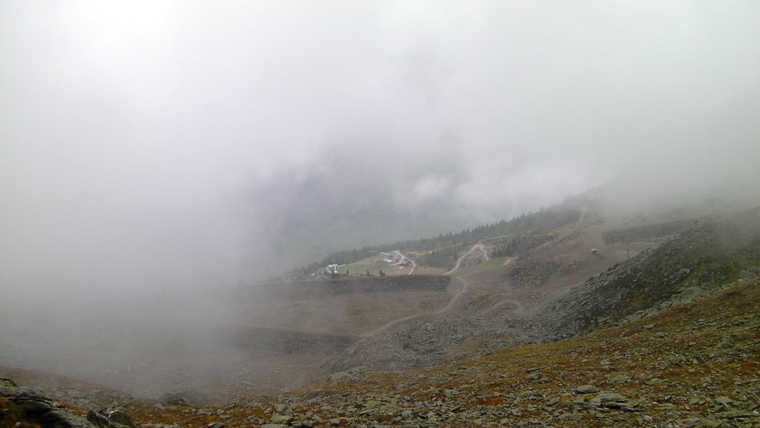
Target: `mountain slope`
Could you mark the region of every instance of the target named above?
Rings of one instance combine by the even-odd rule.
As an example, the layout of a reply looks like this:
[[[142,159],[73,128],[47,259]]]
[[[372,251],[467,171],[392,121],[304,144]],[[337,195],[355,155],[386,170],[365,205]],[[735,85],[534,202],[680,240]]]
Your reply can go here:
[[[683,232],[643,251],[631,259],[620,261],[616,243],[597,254],[590,253],[588,247],[595,232],[585,232],[572,239],[564,237],[542,245],[516,261],[496,269],[458,278],[467,291],[449,313],[418,318],[383,334],[364,338],[322,365],[327,371],[337,371],[359,366],[367,366],[382,369],[400,369],[424,367],[467,356],[477,355],[523,344],[549,342],[564,338],[575,338],[602,328],[618,325],[668,308],[678,303],[703,298],[742,277],[750,278],[760,273],[760,209],[754,209],[721,221],[701,220]],[[519,283],[513,280],[515,270],[521,271]],[[548,265],[553,273],[547,276],[544,272]],[[643,241],[635,241],[633,246],[644,245]]]
[[[699,426],[746,427],[760,425],[760,316],[760,280],[739,282],[708,298],[674,307],[623,326],[568,341],[515,347],[479,357],[419,370],[395,372],[376,372],[362,367],[332,378],[340,380],[298,392],[266,397],[242,397],[222,406],[189,406],[121,398],[123,408],[139,426],[163,426],[206,427],[213,423],[240,426],[271,423],[275,426],[418,426],[422,427],[517,426],[601,427],[608,426]],[[88,390],[80,383],[74,382],[48,390],[38,380],[37,387],[55,398],[77,388],[80,397],[107,393]],[[23,372],[15,371],[14,375],[24,377]]]
[[[739,214],[722,221],[703,220],[677,236],[643,253],[631,260],[622,262],[572,290],[569,295],[550,307],[535,320],[543,326],[547,337],[575,337],[607,325],[613,325],[667,308],[675,302],[699,298],[709,294],[741,277],[751,278],[760,274],[760,209],[754,209]]]

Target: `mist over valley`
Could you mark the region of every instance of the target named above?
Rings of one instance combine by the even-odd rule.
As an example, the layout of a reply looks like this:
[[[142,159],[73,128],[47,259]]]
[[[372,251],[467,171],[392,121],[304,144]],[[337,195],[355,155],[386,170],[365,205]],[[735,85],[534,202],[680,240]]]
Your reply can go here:
[[[753,2],[652,4],[629,2],[571,4],[478,2],[327,2],[140,2],[124,4],[77,1],[63,3],[11,2],[0,5],[0,387],[0,426],[164,427],[285,426],[646,426],[754,426],[758,416],[758,276],[760,272],[760,73],[760,7]]]

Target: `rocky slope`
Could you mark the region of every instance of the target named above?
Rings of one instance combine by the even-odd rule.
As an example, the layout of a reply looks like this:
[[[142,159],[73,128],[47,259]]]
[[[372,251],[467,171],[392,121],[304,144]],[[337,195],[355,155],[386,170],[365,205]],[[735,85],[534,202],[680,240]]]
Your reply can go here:
[[[343,370],[357,366],[368,366],[380,369],[398,369],[430,366],[458,356],[474,355],[523,344],[548,342],[560,339],[575,338],[602,328],[618,325],[661,311],[677,304],[703,298],[741,278],[753,278],[760,273],[760,210],[752,210],[722,221],[703,220],[658,246],[617,264],[568,290],[556,290],[555,295],[567,294],[533,316],[514,316],[514,304],[503,304],[488,315],[480,316],[464,308],[443,316],[418,319],[385,334],[360,341],[327,362],[324,366],[331,370]],[[591,263],[599,256],[588,253],[581,254],[563,253],[552,256],[531,255],[520,260],[517,268],[510,266],[502,269],[501,279],[509,278],[510,287],[528,293],[547,282],[550,277],[567,275]],[[536,292],[538,301],[549,301],[552,297],[547,291]],[[515,304],[528,304],[526,296]]]
[[[754,209],[722,221],[704,221],[695,223],[692,227],[655,248],[644,252],[633,259],[622,262],[576,287],[568,294],[536,317],[535,323],[541,326],[545,338],[552,339],[565,337],[575,337],[608,325],[618,325],[645,315],[655,313],[681,302],[702,298],[740,278],[747,279],[756,277],[760,271],[760,210]]]
[[[361,368],[334,374],[328,383],[299,392],[267,397],[241,397],[223,406],[197,406],[130,400],[122,407],[138,427],[241,427],[250,426],[289,427],[339,426],[368,427],[398,426],[411,427],[531,426],[584,427],[623,426],[700,427],[760,427],[760,306],[760,280],[742,280],[707,298],[677,306],[619,327],[597,332],[574,340],[510,348],[479,357],[416,370],[387,372]],[[69,389],[58,387],[57,395]]]
[[[760,426],[760,278],[760,210],[755,209],[724,220],[696,222],[676,236],[577,285],[553,296],[554,303],[534,312],[524,309],[533,294],[549,294],[541,281],[531,281],[534,274],[547,281],[562,269],[553,269],[548,277],[540,268],[521,270],[520,300],[503,299],[502,304],[485,312],[476,292],[465,295],[451,312],[432,314],[356,342],[327,361],[322,367],[325,383],[273,397],[252,396],[243,389],[228,391],[225,403],[166,396],[161,402],[140,400],[100,388],[71,381],[55,386],[23,372],[0,368],[0,375],[15,378],[19,383],[30,381],[43,403],[68,402],[67,411],[80,419],[88,416],[102,426],[118,426],[102,421],[118,407],[138,426],[154,427],[323,426],[598,426],[623,426],[722,427]],[[497,292],[506,266],[492,275]],[[3,415],[19,414],[18,408],[9,406]],[[555,254],[560,264],[576,260]],[[13,402],[14,394],[4,392],[4,402]]]

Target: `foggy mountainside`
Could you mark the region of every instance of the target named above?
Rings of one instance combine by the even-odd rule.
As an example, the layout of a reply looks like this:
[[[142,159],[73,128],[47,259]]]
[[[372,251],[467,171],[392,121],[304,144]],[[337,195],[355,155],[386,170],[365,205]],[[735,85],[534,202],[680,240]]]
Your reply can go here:
[[[114,427],[523,427],[751,427],[760,425],[760,6],[752,1],[595,2],[573,3],[478,1],[181,2],[32,1],[0,3],[0,427]]]

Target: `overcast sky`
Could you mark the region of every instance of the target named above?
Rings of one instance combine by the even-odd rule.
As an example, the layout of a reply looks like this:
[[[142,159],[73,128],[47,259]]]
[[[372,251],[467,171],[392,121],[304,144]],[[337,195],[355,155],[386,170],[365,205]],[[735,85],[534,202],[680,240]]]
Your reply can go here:
[[[257,268],[250,262],[265,251],[278,214],[287,212],[292,201],[251,197],[283,183],[303,183],[329,174],[364,191],[382,181],[400,208],[445,199],[479,222],[507,218],[586,190],[632,169],[681,163],[679,174],[705,184],[713,179],[688,175],[719,159],[720,177],[751,184],[760,154],[757,132],[760,73],[760,3],[753,1],[555,1],[468,1],[373,1],[231,1],[201,2],[3,1],[0,13],[0,293],[53,291],[62,292],[214,284],[249,278]]]

